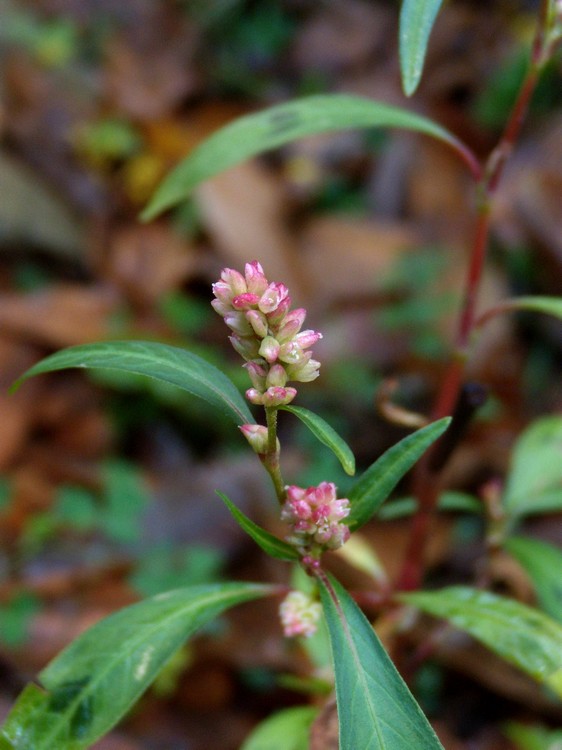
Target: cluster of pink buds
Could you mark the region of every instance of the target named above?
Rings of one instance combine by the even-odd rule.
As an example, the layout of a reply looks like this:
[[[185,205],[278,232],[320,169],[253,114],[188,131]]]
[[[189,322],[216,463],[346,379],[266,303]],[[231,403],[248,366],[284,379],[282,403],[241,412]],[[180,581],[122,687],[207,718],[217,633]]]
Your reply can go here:
[[[320,363],[312,358],[312,353],[308,349],[321,338],[321,334],[311,330],[301,331],[307,312],[301,308],[290,311],[291,299],[286,286],[280,283],[269,283],[259,262],[254,261],[245,265],[244,275],[235,270],[227,268],[222,271],[220,280],[213,285],[214,300],[211,305],[222,317],[232,332],[230,340],[234,348],[246,361],[246,367],[253,386],[245,394],[251,403],[267,406],[278,406],[290,403],[296,395],[296,389],[287,385],[288,381],[310,382],[318,376]]]
[[[348,526],[342,522],[350,513],[349,499],[337,499],[336,488],[333,483],[323,482],[316,487],[310,487],[306,489],[295,486],[287,486],[287,498],[282,509],[281,518],[290,524],[292,530],[287,540],[306,554],[324,549],[338,549],[348,540],[350,533]]]
[[[316,632],[321,615],[321,605],[308,597],[307,595],[300,591],[291,591],[286,597],[280,606],[280,615],[285,637],[294,637],[298,636],[309,637]]]

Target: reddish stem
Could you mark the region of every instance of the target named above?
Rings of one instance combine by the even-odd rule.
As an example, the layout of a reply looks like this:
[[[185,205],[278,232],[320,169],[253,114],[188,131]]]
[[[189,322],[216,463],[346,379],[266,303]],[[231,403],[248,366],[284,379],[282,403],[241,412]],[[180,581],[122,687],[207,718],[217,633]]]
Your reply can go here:
[[[538,27],[533,46],[530,65],[499,142],[488,158],[482,176],[476,181],[476,192],[478,200],[478,210],[463,300],[460,312],[455,343],[455,353],[444,375],[432,412],[433,419],[438,419],[453,412],[462,384],[469,343],[475,324],[477,300],[485,262],[490,230],[490,213],[491,203],[502,175],[505,164],[511,153],[518,137],[541,71],[548,58],[549,46],[545,40],[549,1],[543,0]],[[430,469],[431,448],[418,464],[414,477],[414,493],[419,502],[419,508],[413,519],[403,567],[398,580],[398,589],[411,590],[419,588],[423,577],[425,552],[431,528],[431,524],[440,492],[439,476]],[[477,174],[477,170],[472,169],[473,176]]]

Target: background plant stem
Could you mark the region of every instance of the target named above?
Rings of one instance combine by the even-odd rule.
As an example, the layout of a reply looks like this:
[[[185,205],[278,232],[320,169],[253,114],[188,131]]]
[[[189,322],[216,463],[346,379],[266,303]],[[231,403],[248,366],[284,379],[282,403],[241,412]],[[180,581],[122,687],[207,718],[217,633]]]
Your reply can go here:
[[[540,74],[553,51],[553,45],[549,42],[548,25],[550,0],[542,1],[529,67],[498,144],[488,157],[481,178],[476,181],[477,211],[463,298],[457,328],[454,353],[446,371],[435,401],[431,417],[435,420],[453,413],[461,389],[471,336],[475,325],[477,302],[489,240],[491,205],[506,163],[516,143]],[[404,562],[396,587],[403,590],[414,590],[421,586],[425,568],[425,553],[433,516],[441,489],[438,473],[430,469],[433,450],[429,449],[419,463],[414,475],[413,490],[419,502],[418,510],[413,519]]]

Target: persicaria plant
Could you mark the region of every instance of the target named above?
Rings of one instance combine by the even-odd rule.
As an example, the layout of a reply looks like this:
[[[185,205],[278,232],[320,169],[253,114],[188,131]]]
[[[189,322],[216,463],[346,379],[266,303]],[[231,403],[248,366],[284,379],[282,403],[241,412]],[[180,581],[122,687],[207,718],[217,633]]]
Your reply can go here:
[[[548,690],[551,702],[562,699],[562,606],[560,596],[562,553],[553,546],[518,533],[522,519],[535,513],[562,511],[562,416],[549,414],[528,428],[515,446],[510,472],[503,486],[489,482],[478,497],[448,493],[442,471],[483,391],[466,382],[465,366],[479,332],[489,319],[513,310],[535,311],[562,319],[562,299],[532,295],[497,302],[482,313],[476,309],[488,244],[493,201],[507,160],[517,142],[524,117],[541,72],[555,56],[562,33],[560,0],[542,0],[528,69],[499,142],[485,160],[440,124],[404,109],[354,96],[336,94],[305,97],[237,120],[205,140],[163,182],[145,212],[146,220],[181,202],[203,181],[244,160],[307,135],[341,129],[376,126],[407,129],[444,143],[460,160],[473,180],[474,232],[453,349],[428,417],[415,415],[418,429],[374,459],[340,496],[332,475],[312,486],[300,486],[285,479],[278,418],[298,419],[324,449],[332,452],[350,477],[355,475],[355,458],[349,446],[321,416],[297,404],[301,384],[314,383],[322,368],[313,351],[322,334],[305,327],[306,309],[294,306],[283,280],[270,281],[258,260],[248,259],[244,269],[225,268],[213,286],[212,305],[230,331],[230,343],[243,360],[249,383],[244,397],[226,374],[188,350],[152,342],[111,341],[65,349],[36,364],[21,379],[64,368],[104,368],[147,376],[182,389],[222,411],[240,431],[270,477],[285,533],[274,535],[243,513],[221,490],[219,496],[240,526],[264,552],[287,566],[286,585],[237,582],[181,588],[140,601],[99,622],[69,645],[21,694],[1,730],[0,750],[81,750],[94,744],[126,714],[186,639],[230,607],[261,597],[277,597],[280,637],[296,638],[309,655],[316,640],[330,643],[331,663],[323,665],[323,686],[312,704],[271,717],[248,738],[243,750],[279,748],[279,736],[292,738],[291,750],[308,747],[311,724],[323,725],[326,678],[337,702],[340,750],[438,750],[442,745],[403,677],[375,632],[379,623],[406,644],[425,613],[432,624],[413,656],[414,670],[437,650],[445,629],[431,618],[439,618],[461,630]],[[470,584],[423,591],[427,546],[433,516],[443,509],[478,515],[483,531],[484,561]],[[405,94],[413,94],[419,82],[430,32],[442,2],[431,0],[403,0],[400,23],[400,63]],[[360,529],[369,522],[382,523],[385,516],[412,515],[410,535],[397,580],[390,579]],[[516,590],[500,596],[494,588],[494,565],[508,555],[526,569],[538,606],[517,599]],[[370,590],[348,591],[331,572],[330,552],[369,576]],[[389,499],[395,487],[413,467],[412,498]]]

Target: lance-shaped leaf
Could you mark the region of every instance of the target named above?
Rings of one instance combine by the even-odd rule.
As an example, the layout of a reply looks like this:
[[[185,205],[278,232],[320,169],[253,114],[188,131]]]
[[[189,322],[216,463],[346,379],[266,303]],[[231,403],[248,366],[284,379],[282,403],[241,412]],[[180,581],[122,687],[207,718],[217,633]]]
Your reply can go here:
[[[219,491],[216,492],[226,505],[235,519],[241,527],[266,553],[275,558],[287,561],[294,561],[299,559],[299,555],[295,548],[274,536],[258,525],[246,516],[226,495]]]
[[[400,15],[399,42],[401,75],[404,92],[409,96],[415,92],[421,78],[429,37],[438,13],[442,4],[442,0],[403,0]]]
[[[399,481],[421,456],[430,445],[442,435],[450,423],[451,419],[446,417],[431,424],[408,436],[388,450],[367,469],[347,493],[351,508],[348,524],[351,530],[356,530],[369,520],[386,499]]]
[[[178,387],[205,400],[225,413],[238,425],[255,422],[244,399],[230,379],[218,369],[198,356],[180,348],[153,342],[125,341],[106,342],[76,346],[58,352],[44,359],[31,368],[17,381],[16,386],[23,381],[35,375],[68,368],[111,369],[146,376]]]
[[[488,592],[460,586],[443,589],[439,591],[402,594],[399,598],[434,616],[447,619],[455,626],[471,635],[507,661],[518,667],[538,681],[548,685],[558,696],[562,697],[562,626],[539,611],[516,601]]]
[[[318,713],[318,709],[311,706],[299,706],[282,710],[267,718],[257,726],[243,744],[239,750],[308,750],[310,729],[312,723]]]
[[[350,448],[347,444],[327,422],[313,412],[302,407],[290,406],[283,406],[282,409],[291,413],[298,417],[308,428],[315,437],[322,443],[331,449],[340,462],[345,472],[351,476],[355,474],[355,458]]]
[[[249,158],[304,137],[320,133],[346,129],[376,127],[404,128],[425,134],[445,142],[455,149],[473,170],[478,168],[466,146],[448,131],[433,121],[406,110],[356,96],[341,94],[328,94],[305,97],[269,108],[264,111],[239,118],[216,132],[195,149],[164,179],[142,215],[143,220],[150,220],[163,211],[185,200],[196,187],[204,181]]]
[[[438,500],[437,507],[438,511],[482,514],[483,510],[483,506],[482,502],[473,496],[466,493],[452,491],[448,491],[441,494]],[[415,513],[418,507],[418,503],[416,499],[412,497],[404,497],[388,502],[381,507],[376,517],[381,520],[394,520],[400,518],[406,517]]]
[[[166,662],[193,633],[228,608],[245,601],[272,594],[274,587],[242,583],[232,583],[183,588],[158,595],[126,608],[99,622],[76,639],[38,675],[41,687],[31,685],[22,694],[9,715],[0,733],[0,750],[84,750],[113,727],[148,687]]]
[[[419,750],[443,750],[441,745],[424,715],[381,644],[369,622],[342,586],[331,578],[319,587],[330,636],[335,673],[339,724],[340,750],[405,750],[410,747]]]
[[[503,498],[504,507],[507,514],[516,517],[562,509],[562,464],[560,460],[562,453],[562,416],[554,415],[539,419],[531,424],[518,439],[513,452],[511,466]]]
[[[521,537],[512,537],[506,541],[505,548],[522,566],[528,574],[534,586],[538,601],[542,609],[559,622],[562,623],[562,551],[550,544],[538,540]]]

